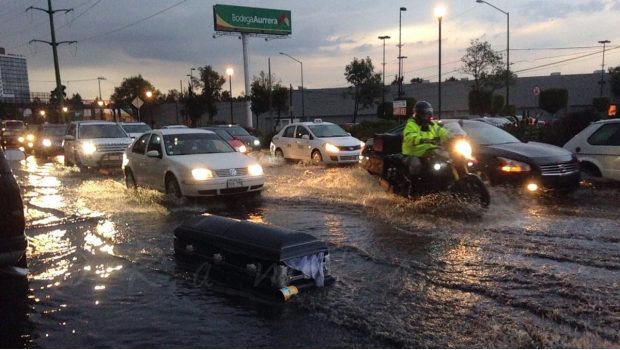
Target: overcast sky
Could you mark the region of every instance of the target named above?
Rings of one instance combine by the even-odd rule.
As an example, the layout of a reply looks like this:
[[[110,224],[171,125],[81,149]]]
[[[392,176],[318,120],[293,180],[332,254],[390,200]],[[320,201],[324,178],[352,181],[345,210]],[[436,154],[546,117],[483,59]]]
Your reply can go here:
[[[462,65],[461,60],[472,40],[486,41],[505,58],[507,41],[507,11],[510,18],[510,68],[520,76],[538,76],[558,72],[564,75],[591,73],[602,68],[604,47],[598,41],[609,40],[604,56],[605,68],[620,65],[620,31],[618,27],[620,0],[489,0],[487,4],[469,0],[419,1],[333,0],[210,1],[204,0],[52,0],[57,42],[76,40],[77,44],[59,44],[58,51],[61,78],[69,97],[78,92],[86,101],[99,95],[99,76],[102,98],[107,99],[125,78],[140,74],[164,94],[173,89],[187,89],[189,69],[210,65],[224,77],[227,66],[235,69],[232,85],[234,97],[244,91],[242,41],[236,36],[221,36],[214,39],[213,5],[219,4],[287,10],[291,11],[292,35],[286,38],[266,41],[262,38],[249,38],[250,77],[268,71],[270,58],[272,73],[285,85],[301,86],[301,64],[278,53],[283,52],[303,62],[304,88],[323,88],[346,87],[345,68],[353,59],[370,57],[377,72],[382,72],[384,42],[377,37],[385,35],[392,37],[385,42],[385,68],[386,82],[392,81],[398,72],[399,18],[401,22],[401,40],[405,83],[416,77],[436,82],[438,78],[439,28],[433,9],[441,4],[447,9],[442,24],[442,79],[467,77],[457,71]],[[47,9],[47,0],[0,0],[0,44],[8,53],[21,55],[27,59],[31,92],[49,92],[55,88],[54,64],[51,45],[33,40],[51,42],[49,16],[41,10],[26,10],[30,7]],[[74,10],[65,14],[62,9]]]

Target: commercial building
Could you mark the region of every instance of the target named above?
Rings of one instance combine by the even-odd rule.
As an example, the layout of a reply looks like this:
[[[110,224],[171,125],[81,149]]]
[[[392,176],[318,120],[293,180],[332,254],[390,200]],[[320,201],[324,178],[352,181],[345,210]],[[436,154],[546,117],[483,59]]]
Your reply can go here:
[[[0,101],[11,103],[25,104],[30,103],[30,92],[26,58],[19,55],[7,54],[4,48],[0,47]]]

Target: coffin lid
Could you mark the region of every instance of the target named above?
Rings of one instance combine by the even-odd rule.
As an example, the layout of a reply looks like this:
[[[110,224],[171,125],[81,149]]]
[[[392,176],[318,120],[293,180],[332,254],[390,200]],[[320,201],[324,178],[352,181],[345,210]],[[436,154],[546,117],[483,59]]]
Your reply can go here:
[[[275,226],[207,214],[195,217],[184,222],[174,230],[174,236],[186,239],[191,242],[198,242],[214,246],[236,254],[242,254],[266,260],[279,262],[298,257],[328,251],[327,245],[311,235],[306,233],[290,230]]]

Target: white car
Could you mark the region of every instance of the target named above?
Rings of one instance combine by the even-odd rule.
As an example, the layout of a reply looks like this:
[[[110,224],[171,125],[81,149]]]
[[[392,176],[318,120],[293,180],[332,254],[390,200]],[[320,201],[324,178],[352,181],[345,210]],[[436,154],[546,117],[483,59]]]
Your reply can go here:
[[[200,129],[178,128],[176,129],[161,129],[149,131],[136,140],[130,148],[125,151],[123,166],[127,188],[134,188],[138,186],[154,189],[178,197],[198,197],[255,192],[260,192],[264,187],[265,178],[262,167],[256,159],[236,151],[232,146],[214,132]]]
[[[75,165],[79,167],[81,171],[89,168],[121,168],[122,164],[123,154],[132,141],[120,125],[114,122],[93,120],[95,121],[77,121],[71,122],[64,136],[63,142],[64,166],[71,166]]]
[[[338,125],[320,120],[316,119],[312,122],[305,122],[293,123],[288,125],[272,138],[270,146],[270,151],[273,156],[289,159],[302,160],[306,159],[311,160],[315,163],[336,164],[351,164],[358,163],[360,159],[360,153],[364,143],[352,136]]]
[[[586,173],[596,177],[620,181],[620,119],[608,119],[594,122],[584,129],[565,144],[563,148],[573,152],[577,157],[580,162],[582,170]]]
[[[143,122],[120,122],[119,124],[131,138],[133,140],[143,134],[143,133],[152,129],[149,125]]]

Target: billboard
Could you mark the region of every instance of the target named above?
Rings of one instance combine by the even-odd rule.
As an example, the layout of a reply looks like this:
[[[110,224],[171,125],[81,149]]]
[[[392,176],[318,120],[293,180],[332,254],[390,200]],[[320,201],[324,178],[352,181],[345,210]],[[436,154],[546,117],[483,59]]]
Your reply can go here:
[[[284,10],[256,8],[225,5],[214,5],[214,27],[215,31],[235,32],[265,34],[280,35],[290,35],[292,32],[291,19],[291,12]]]

